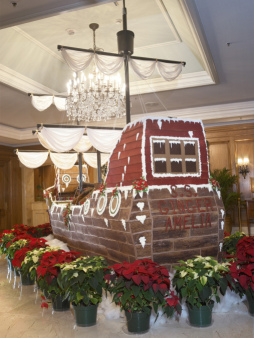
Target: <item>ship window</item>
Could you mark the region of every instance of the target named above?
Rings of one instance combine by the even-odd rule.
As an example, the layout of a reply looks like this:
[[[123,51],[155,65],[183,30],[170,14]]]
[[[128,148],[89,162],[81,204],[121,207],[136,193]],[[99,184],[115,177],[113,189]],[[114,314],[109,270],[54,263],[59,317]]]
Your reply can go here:
[[[198,139],[196,138],[180,138],[160,137],[156,137],[150,136],[152,152],[152,169],[153,175],[158,177],[163,173],[163,177],[176,176],[200,176],[200,159]]]

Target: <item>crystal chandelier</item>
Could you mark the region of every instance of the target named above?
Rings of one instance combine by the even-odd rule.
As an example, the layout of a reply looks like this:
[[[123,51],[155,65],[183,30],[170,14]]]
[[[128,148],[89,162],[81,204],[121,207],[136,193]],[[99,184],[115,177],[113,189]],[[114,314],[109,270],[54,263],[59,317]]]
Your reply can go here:
[[[121,85],[121,78],[119,74],[115,76],[107,76],[99,72],[98,68],[94,64],[92,72],[88,76],[88,80],[83,72],[73,73],[73,79],[69,81],[67,85],[68,93],[66,103],[67,117],[71,120],[83,121],[87,122],[94,121],[105,121],[114,117],[120,118],[126,114],[125,101],[125,85]],[[97,24],[90,24],[89,27],[93,30],[94,50],[98,50],[95,44],[95,30],[100,26]]]

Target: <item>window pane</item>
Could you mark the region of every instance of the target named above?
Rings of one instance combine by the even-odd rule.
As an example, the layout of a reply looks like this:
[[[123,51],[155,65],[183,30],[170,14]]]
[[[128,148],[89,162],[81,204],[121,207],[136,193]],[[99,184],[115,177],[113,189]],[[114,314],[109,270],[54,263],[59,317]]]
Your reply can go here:
[[[193,143],[186,143],[185,146],[185,155],[195,155],[195,144]]]
[[[177,143],[169,142],[170,154],[175,155],[180,155],[181,153],[181,147],[180,143]]]
[[[176,172],[180,173],[178,172],[182,172],[182,161],[171,161],[171,171],[172,173]]]
[[[167,168],[166,161],[160,161],[156,160],[155,163],[155,173],[165,173],[167,172]]]
[[[195,162],[193,161],[185,161],[186,165],[186,170],[187,174],[188,172],[192,173],[197,171],[196,168],[196,160]]]
[[[165,154],[165,141],[163,142],[158,141],[157,143],[155,140],[153,144],[154,148],[154,154]]]

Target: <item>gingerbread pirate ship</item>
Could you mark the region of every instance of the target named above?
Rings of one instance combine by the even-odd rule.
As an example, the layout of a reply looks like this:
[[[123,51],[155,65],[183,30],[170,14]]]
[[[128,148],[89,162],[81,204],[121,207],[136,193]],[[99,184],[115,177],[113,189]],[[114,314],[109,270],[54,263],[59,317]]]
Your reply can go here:
[[[197,255],[219,257],[223,237],[224,217],[225,213],[219,190],[211,185],[209,181],[209,168],[205,136],[202,122],[167,118],[147,118],[142,120],[127,124],[109,159],[108,170],[105,186],[93,191],[83,204],[70,206],[71,214],[69,223],[64,222],[63,213],[65,206],[53,203],[49,211],[54,235],[58,238],[68,243],[71,249],[76,249],[87,255],[102,255],[110,262],[133,261],[140,258],[150,258],[157,262],[170,268],[181,259],[187,259]]]

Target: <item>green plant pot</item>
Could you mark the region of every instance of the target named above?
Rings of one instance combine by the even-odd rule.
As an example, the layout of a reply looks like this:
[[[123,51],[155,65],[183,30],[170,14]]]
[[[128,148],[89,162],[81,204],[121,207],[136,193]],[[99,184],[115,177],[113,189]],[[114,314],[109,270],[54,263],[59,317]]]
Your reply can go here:
[[[20,275],[21,277],[21,284],[24,285],[32,285],[34,284],[34,280],[32,280],[29,273],[25,275],[26,274],[21,273]]]
[[[190,306],[187,302],[187,306],[189,314],[189,321],[191,326],[200,327],[206,327],[211,325],[212,321],[212,311],[214,304],[215,303],[211,303],[205,306],[201,306],[200,308],[193,306],[195,307]]]
[[[72,305],[74,309],[75,317],[77,326],[86,327],[96,325],[98,305],[90,305],[86,306],[82,305],[76,305],[72,303]]]
[[[70,303],[69,299],[67,299],[63,300],[63,296],[61,295],[52,296],[52,302],[53,310],[56,311],[60,312],[67,311],[70,309]]]
[[[125,311],[126,318],[127,322],[127,327],[129,332],[134,333],[144,333],[148,331],[149,331],[150,325],[151,308],[150,310],[149,308],[149,314],[148,314],[145,312],[130,312],[126,310]]]
[[[254,297],[251,297],[253,296],[247,294],[246,296],[247,298],[248,303],[248,307],[250,315],[254,316]]]

